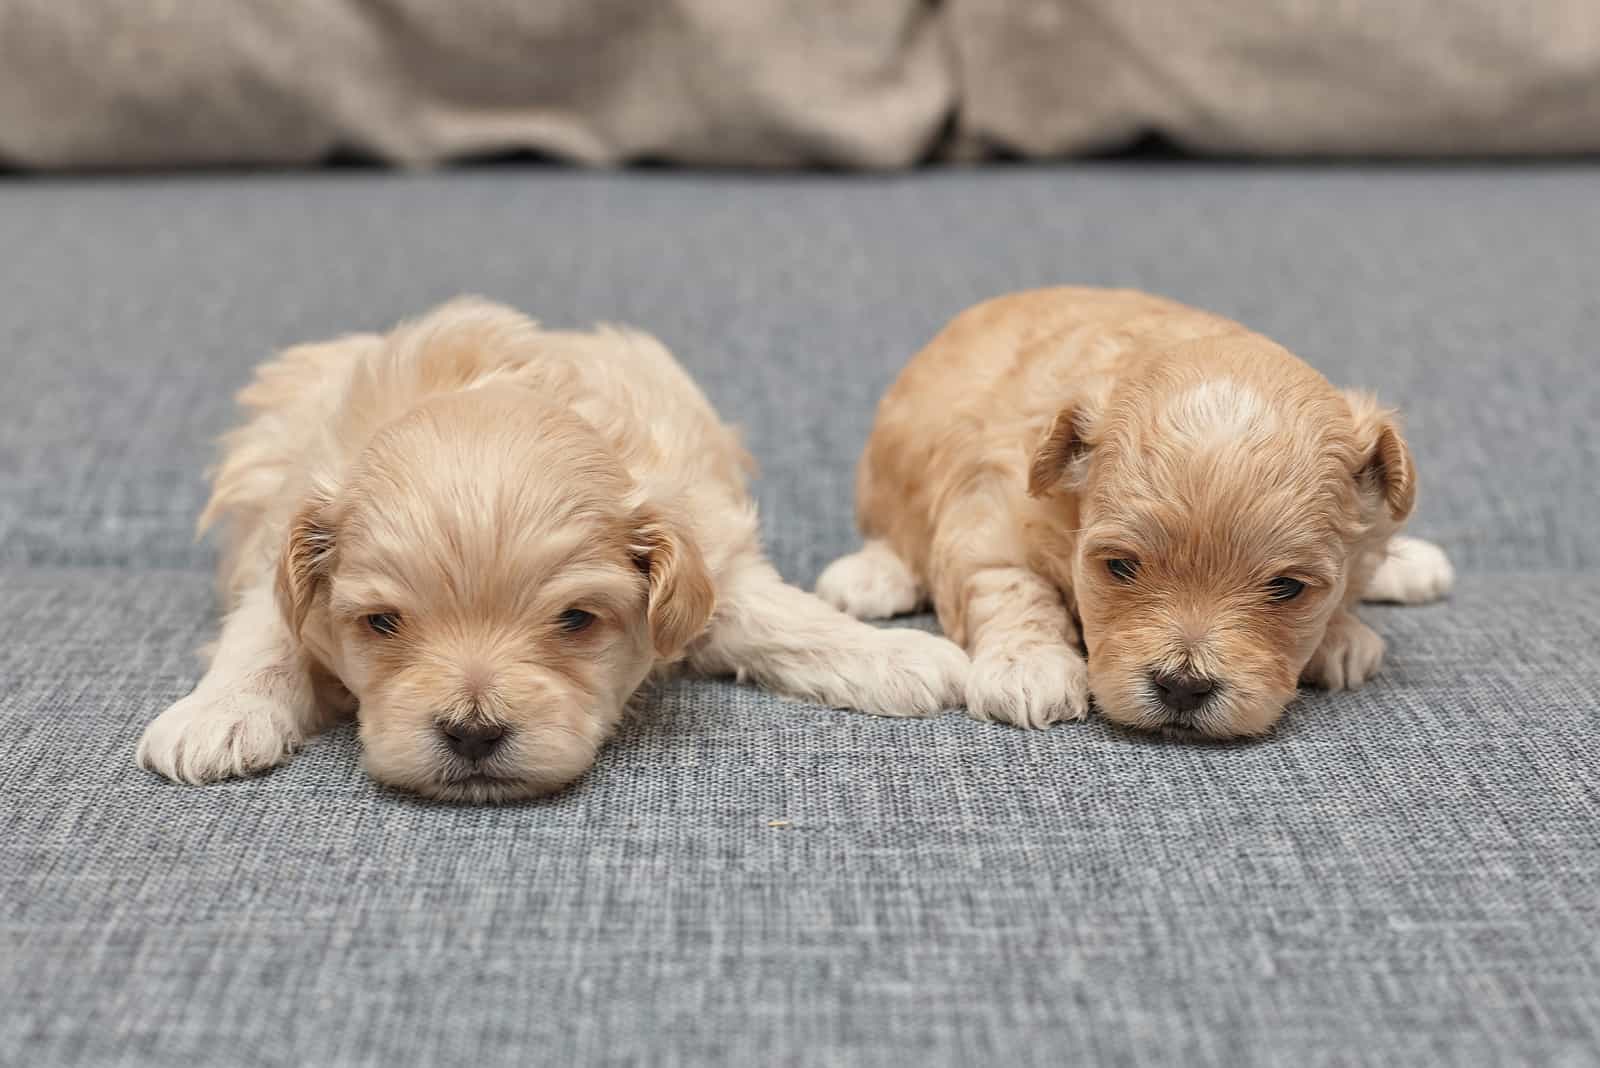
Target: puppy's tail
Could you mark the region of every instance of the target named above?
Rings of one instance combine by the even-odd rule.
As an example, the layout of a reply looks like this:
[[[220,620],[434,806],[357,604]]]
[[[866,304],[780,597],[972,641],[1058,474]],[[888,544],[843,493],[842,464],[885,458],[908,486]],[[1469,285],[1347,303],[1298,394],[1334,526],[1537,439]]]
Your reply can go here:
[[[912,629],[875,627],[845,615],[813,595],[785,583],[768,561],[743,565],[722,582],[717,609],[708,632],[688,658],[692,668],[710,674],[730,674],[805,701],[888,716],[924,716],[962,705],[970,662],[961,648],[941,637]]]

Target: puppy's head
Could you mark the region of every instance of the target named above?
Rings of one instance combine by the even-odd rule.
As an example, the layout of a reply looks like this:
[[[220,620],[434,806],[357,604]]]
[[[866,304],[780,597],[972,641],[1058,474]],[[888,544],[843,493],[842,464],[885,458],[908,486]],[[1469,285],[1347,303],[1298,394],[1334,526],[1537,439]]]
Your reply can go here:
[[[1346,601],[1351,571],[1366,547],[1395,529],[1411,510],[1415,492],[1411,457],[1391,417],[1366,398],[1342,395],[1305,364],[1267,342],[1249,338],[1195,343],[1139,362],[1100,401],[1062,411],[1035,452],[1029,490],[1037,497],[1068,491],[1079,506],[1070,570],[1088,652],[1091,689],[1105,716],[1126,726],[1194,732],[1217,738],[1263,734],[1278,720],[1333,613]]]
[[[554,790],[583,774],[616,724],[627,701],[657,661],[676,657],[705,624],[712,607],[712,584],[697,550],[671,519],[647,505],[594,428],[515,384],[494,384],[433,397],[374,433],[337,486],[312,492],[292,524],[279,568],[278,599],[294,633],[335,671],[357,700],[366,769],[377,780],[448,801],[504,801]]]

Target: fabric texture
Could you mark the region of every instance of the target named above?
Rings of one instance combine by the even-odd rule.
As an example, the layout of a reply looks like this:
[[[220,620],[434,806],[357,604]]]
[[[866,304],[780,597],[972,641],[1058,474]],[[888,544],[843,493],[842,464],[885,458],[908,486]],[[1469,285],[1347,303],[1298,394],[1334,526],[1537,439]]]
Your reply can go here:
[[[422,0],[218,0],[129,4],[106,0],[10,0],[0,7],[0,164],[45,169],[258,163],[305,164],[348,153],[409,165],[526,150],[593,165],[638,160],[748,166],[900,167],[931,155],[967,158],[997,153],[1052,157],[1121,147],[1151,131],[1197,151],[1252,154],[1405,155],[1590,153],[1600,150],[1600,8],[1590,0],[1317,3],[1310,0],[980,0],[781,3],[777,0],[548,0],[535,4],[490,0],[443,4]]]
[[[31,167],[315,162],[335,152],[352,152],[406,165],[526,149],[594,165],[635,159],[766,166],[822,164],[886,167],[911,163],[925,153],[951,103],[950,71],[930,9],[915,0],[828,0],[797,5],[776,0],[555,0],[531,4],[497,0],[442,4],[428,0],[209,1],[203,4],[121,4],[104,0],[11,0],[0,9],[0,159]]]
[[[341,174],[11,182],[0,196],[0,363],[0,1063],[24,1065],[945,1064],[1593,1064],[1600,1047],[1600,538],[1597,356],[1600,217],[1590,209],[1600,169],[1084,167],[960,170],[893,179],[592,174],[504,167],[433,176]],[[908,356],[962,306],[1006,290],[1065,282],[1137,285],[1232,315],[1287,343],[1342,384],[1369,386],[1404,411],[1423,489],[1413,532],[1445,544],[1462,576],[1447,603],[1363,611],[1390,646],[1386,670],[1361,692],[1304,694],[1267,741],[1213,746],[1132,736],[1095,720],[1032,733],[950,717],[898,722],[792,704],[728,681],[674,681],[645,701],[581,783],[554,799],[502,808],[445,807],[384,791],[362,775],[353,729],[335,729],[275,773],[205,788],[178,788],[133,766],[142,726],[198,679],[197,647],[215,633],[210,546],[192,541],[212,439],[232,421],[231,394],[275,347],[388,323],[464,290],[511,302],[555,326],[630,321],[662,336],[745,435],[764,472],[756,488],[774,561],[801,585],[854,543],[849,486],[877,396]]]
[[[1455,0],[1448,4],[1400,0],[1350,0],[1333,4],[1309,0],[1017,0],[952,0],[945,6],[961,98],[958,152],[967,156],[998,150],[1036,158],[1118,147],[1152,130],[1195,152],[1255,155],[1375,155],[1420,156],[1580,153],[1600,150],[1600,7],[1588,0],[1540,0],[1513,8],[1496,0]]]

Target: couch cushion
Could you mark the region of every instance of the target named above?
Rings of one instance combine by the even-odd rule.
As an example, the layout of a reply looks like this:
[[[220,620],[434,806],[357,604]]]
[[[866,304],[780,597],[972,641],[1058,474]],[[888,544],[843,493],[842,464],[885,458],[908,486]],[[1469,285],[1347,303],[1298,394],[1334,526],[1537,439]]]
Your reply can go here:
[[[445,5],[422,0],[338,0],[271,4],[234,0],[189,4],[131,4],[105,0],[11,0],[0,9],[0,162],[37,169],[250,163],[307,164],[346,152],[409,165],[524,150],[592,164],[636,159],[750,166],[902,167],[930,155],[1016,154],[1049,156],[1118,147],[1151,129],[1197,150],[1275,154],[1539,154],[1600,151],[1600,19],[1591,0],[1542,0],[1510,7],[1496,0],[1424,3],[1195,0],[980,0],[781,3],[777,0],[544,0],[536,4],[491,0]]]
[[[543,0],[535,4],[488,0],[442,6],[425,0],[339,0],[265,5],[245,0],[211,0],[201,5],[128,5],[97,0],[12,0],[0,14],[0,161],[40,168],[264,163],[308,164],[345,151],[408,165],[525,149],[591,164],[643,159],[709,164],[899,166],[926,154],[952,106],[952,76],[934,12],[915,0],[817,0],[799,5],[767,0],[650,0]]]
[[[1590,0],[1535,0],[1512,11],[1497,0],[1455,0],[1447,5],[1364,0],[1312,5],[1299,0],[1142,0],[1137,4],[1114,0],[952,0],[943,6],[961,96],[955,151],[969,155],[1001,150],[1029,156],[1053,156],[1121,146],[1152,130],[1193,151],[1252,155],[1418,156],[1593,152],[1600,147],[1600,13]]]

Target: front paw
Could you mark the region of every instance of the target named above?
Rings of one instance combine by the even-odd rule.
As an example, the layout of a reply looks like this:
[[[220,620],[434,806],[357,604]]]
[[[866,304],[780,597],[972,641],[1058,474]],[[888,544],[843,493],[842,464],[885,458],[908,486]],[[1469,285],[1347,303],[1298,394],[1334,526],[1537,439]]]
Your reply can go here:
[[[1087,716],[1090,696],[1087,666],[1082,656],[1065,645],[1040,644],[1017,648],[985,649],[974,658],[966,693],[968,711],[974,718],[1001,722],[1038,729],[1063,720],[1081,720]]]
[[[1302,672],[1302,681],[1331,690],[1355,689],[1376,674],[1382,662],[1385,649],[1384,639],[1353,615],[1337,615],[1330,622],[1320,645]]]
[[[965,651],[945,638],[912,629],[887,628],[879,631],[880,641],[871,654],[872,663],[862,673],[871,680],[853,703],[858,710],[880,715],[903,716],[926,716],[963,705],[971,663]]]
[[[1384,555],[1362,593],[1362,600],[1408,604],[1424,604],[1440,599],[1450,592],[1454,583],[1454,569],[1443,549],[1432,543],[1416,537],[1397,535],[1389,540]]]
[[[300,744],[303,738],[292,722],[292,711],[267,698],[246,692],[216,694],[196,692],[171,706],[147,727],[137,748],[138,764],[173,781],[198,785],[251,774],[284,762]]]
[[[885,619],[914,611],[922,600],[921,590],[910,569],[882,542],[869,542],[862,550],[837,559],[825,569],[817,581],[815,592],[826,603],[858,619]]]

